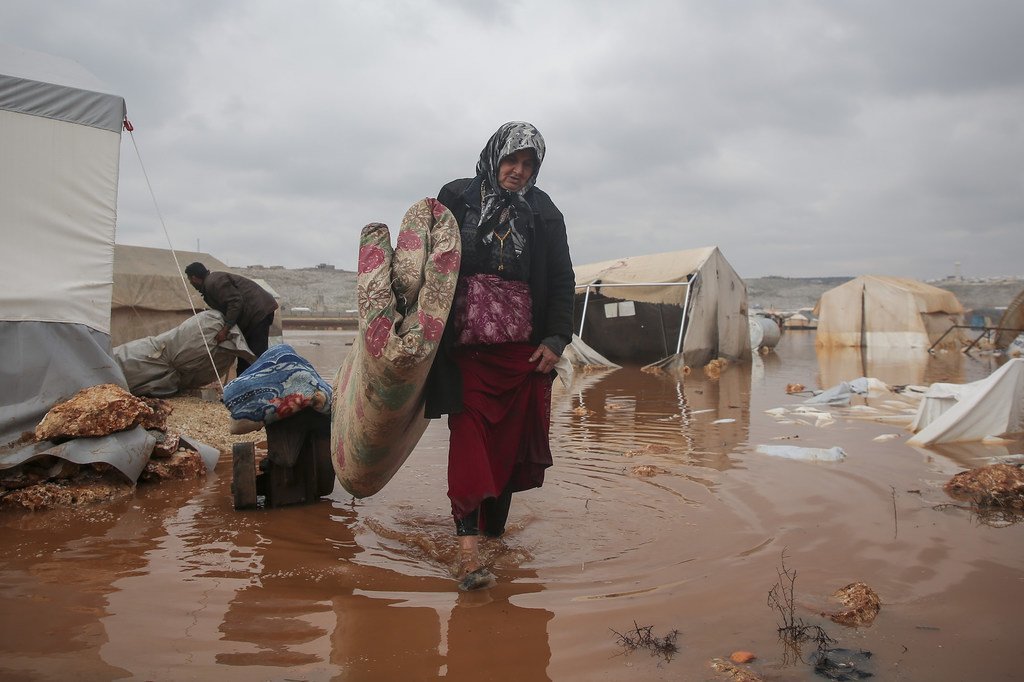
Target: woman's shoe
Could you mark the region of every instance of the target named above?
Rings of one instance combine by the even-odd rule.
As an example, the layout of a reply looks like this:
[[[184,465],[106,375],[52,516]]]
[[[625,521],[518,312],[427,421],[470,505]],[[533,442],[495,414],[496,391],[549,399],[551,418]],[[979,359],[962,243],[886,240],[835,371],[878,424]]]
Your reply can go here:
[[[496,585],[496,578],[486,567],[481,567],[465,575],[460,581],[458,585],[459,591],[470,591],[488,588]]]

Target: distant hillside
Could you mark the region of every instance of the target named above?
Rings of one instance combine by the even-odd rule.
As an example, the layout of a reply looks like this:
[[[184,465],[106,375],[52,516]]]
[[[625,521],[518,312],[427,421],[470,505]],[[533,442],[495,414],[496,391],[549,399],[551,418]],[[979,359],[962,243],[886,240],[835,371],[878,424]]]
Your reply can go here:
[[[303,307],[316,311],[338,312],[356,309],[356,273],[338,269],[316,268],[288,269],[276,267],[248,267],[232,269],[236,272],[251,279],[262,279],[272,287],[280,297],[282,310],[286,313],[292,308]]]
[[[769,276],[770,277],[752,278],[744,280],[747,286],[748,303],[751,308],[773,309],[780,311],[793,311],[807,307],[813,307],[824,292],[846,282],[850,281],[853,277],[789,278],[785,277]]]
[[[282,309],[286,312],[295,307],[302,307],[317,311],[339,312],[356,309],[356,272],[322,268],[287,269],[276,267],[233,268],[238,273],[250,278],[265,280],[282,298]],[[749,307],[786,311],[815,306],[822,293],[853,278],[845,277],[792,278],[772,276],[746,279]],[[932,284],[953,292],[966,309],[1006,307],[1024,287],[1024,279],[993,282],[975,282],[941,281]]]

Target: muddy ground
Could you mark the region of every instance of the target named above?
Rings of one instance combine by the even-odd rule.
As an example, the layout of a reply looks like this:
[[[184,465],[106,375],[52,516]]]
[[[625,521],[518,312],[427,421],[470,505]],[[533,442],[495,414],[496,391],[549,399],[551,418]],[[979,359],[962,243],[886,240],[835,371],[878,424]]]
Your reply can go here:
[[[128,500],[70,510],[0,515],[0,679],[23,680],[546,680],[730,680],[711,663],[744,649],[757,657],[737,667],[764,680],[812,680],[813,642],[794,652],[778,638],[785,617],[768,603],[776,585],[791,586],[792,618],[820,628],[864,670],[883,680],[1019,680],[1019,611],[1024,595],[1024,525],[995,522],[953,505],[941,486],[964,468],[1023,453],[1022,442],[926,450],[909,447],[902,426],[856,411],[838,411],[832,421],[768,415],[767,409],[798,406],[803,397],[786,393],[787,383],[823,388],[866,374],[896,385],[971,381],[990,374],[999,362],[990,356],[871,356],[815,353],[812,332],[788,332],[774,352],[745,367],[728,367],[716,381],[694,372],[682,381],[629,368],[583,376],[570,389],[556,388],[552,430],[555,463],[543,488],[515,496],[508,536],[486,548],[499,584],[485,593],[459,594],[451,575],[456,549],[445,492],[445,423],[434,422],[407,464],[378,496],[356,501],[338,487],[328,499],[312,506],[238,512],[231,507],[229,455],[206,481],[172,482],[140,489]],[[342,332],[288,332],[285,339],[329,377],[337,370],[350,336]],[[193,423],[194,437],[225,449],[242,438],[228,435],[222,406],[177,398],[178,419]],[[877,593],[880,608],[870,625],[850,628],[821,615],[844,608],[828,595],[859,581]],[[838,462],[798,462],[757,453],[764,444],[843,449],[847,458]],[[675,653],[625,645],[646,633],[661,643],[675,630]],[[894,415],[899,401],[879,397],[856,402]]]

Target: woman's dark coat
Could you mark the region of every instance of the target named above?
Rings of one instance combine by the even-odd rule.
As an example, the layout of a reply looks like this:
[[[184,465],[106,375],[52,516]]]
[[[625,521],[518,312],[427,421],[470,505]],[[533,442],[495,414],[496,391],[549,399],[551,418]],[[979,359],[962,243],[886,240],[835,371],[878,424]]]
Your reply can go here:
[[[569,252],[564,217],[546,193],[535,187],[524,195],[533,212],[533,237],[530,242],[530,271],[528,283],[532,301],[532,327],[531,343],[548,345],[558,356],[572,339],[573,307],[575,279]],[[425,390],[426,403],[425,414],[426,418],[437,418],[444,414],[459,412],[462,408],[461,376],[450,354],[454,338],[451,321],[455,315],[450,315],[439,351],[430,372]],[[479,179],[470,178],[451,181],[441,189],[437,198],[452,212],[461,227],[471,200],[479,203]]]

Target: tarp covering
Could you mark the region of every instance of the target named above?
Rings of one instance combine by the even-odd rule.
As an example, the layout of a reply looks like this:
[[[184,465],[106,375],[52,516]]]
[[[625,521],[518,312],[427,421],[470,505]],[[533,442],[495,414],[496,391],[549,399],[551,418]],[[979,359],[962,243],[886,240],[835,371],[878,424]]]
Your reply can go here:
[[[114,251],[113,290],[111,309],[111,341],[114,347],[133,340],[160,334],[176,327],[196,312],[207,309],[202,297],[187,281],[183,282],[181,273],[188,264],[195,261],[203,262],[211,271],[231,271],[226,264],[206,253],[182,251],[117,244]]]
[[[885,346],[927,349],[954,325],[961,322],[964,310],[954,293],[910,279],[882,276],[864,275],[825,292],[821,297],[814,312],[818,317],[816,342],[818,346],[837,347]],[[944,346],[959,347],[959,335],[951,332],[943,341]]]
[[[134,340],[113,348],[113,354],[127,381],[128,388],[133,395],[159,397],[171,396],[185,389],[201,387],[225,375],[239,355],[250,362],[254,357],[237,326],[233,326],[227,339],[217,346],[214,338],[224,324],[223,316],[217,311],[206,310],[191,317],[176,327],[158,335]]]
[[[681,350],[686,365],[698,367],[717,357],[738,360],[748,359],[751,354],[746,285],[717,248],[712,246],[694,249],[623,258],[574,267],[577,289],[577,305],[581,305],[585,292],[581,285],[595,284],[590,293],[616,298],[649,303],[687,306],[686,327]],[[650,283],[655,286],[613,287],[617,284],[641,284]],[[582,338],[588,340],[585,329]]]
[[[124,99],[85,86],[96,81],[74,62],[8,47],[0,47],[0,228],[4,236],[3,260],[4,286],[0,288],[0,346],[4,354],[0,374],[0,467],[12,466],[24,453],[23,433],[31,431],[53,405],[87,387],[104,383],[126,384],[110,353],[109,333],[121,122],[124,116]]]
[[[986,379],[962,385],[941,383],[933,384],[923,397],[911,429],[917,432],[907,443],[920,446],[951,442],[977,441],[1010,433],[1024,432],[1024,359],[1012,359]]]

